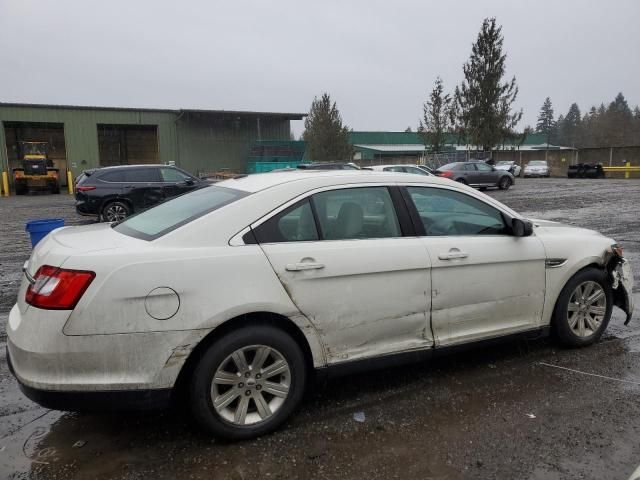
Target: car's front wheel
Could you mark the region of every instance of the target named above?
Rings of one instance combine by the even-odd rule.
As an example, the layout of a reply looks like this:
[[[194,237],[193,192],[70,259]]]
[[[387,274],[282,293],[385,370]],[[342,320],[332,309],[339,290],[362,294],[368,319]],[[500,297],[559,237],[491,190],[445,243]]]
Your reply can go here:
[[[212,344],[203,355],[194,370],[189,391],[191,410],[196,420],[204,429],[218,438],[229,440],[240,440],[252,438],[275,430],[288,418],[301,401],[304,392],[306,377],[306,369],[304,356],[296,341],[282,330],[267,326],[252,326],[239,329],[222,337]]]
[[[511,187],[512,182],[510,178],[506,176],[503,176],[499,181],[498,185],[499,189],[503,190],[507,190]]]
[[[556,304],[553,317],[553,327],[560,341],[567,346],[576,347],[591,345],[598,340],[608,325],[612,313],[613,299],[611,287],[607,279],[607,275],[605,271],[590,267],[580,271],[569,280],[563,289]]]

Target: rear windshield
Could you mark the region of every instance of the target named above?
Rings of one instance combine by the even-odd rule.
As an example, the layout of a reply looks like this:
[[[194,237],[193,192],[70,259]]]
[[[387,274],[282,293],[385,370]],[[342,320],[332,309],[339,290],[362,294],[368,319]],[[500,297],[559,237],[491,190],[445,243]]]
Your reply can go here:
[[[208,186],[175,198],[131,217],[113,226],[114,230],[127,235],[145,240],[153,240],[204,215],[231,203],[249,194],[248,192],[216,186]]]

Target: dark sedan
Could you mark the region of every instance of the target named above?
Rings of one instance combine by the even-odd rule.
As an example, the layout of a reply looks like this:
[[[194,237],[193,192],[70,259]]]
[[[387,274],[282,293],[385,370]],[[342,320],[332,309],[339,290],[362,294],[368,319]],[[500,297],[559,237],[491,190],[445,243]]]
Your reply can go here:
[[[85,171],[76,184],[76,212],[82,215],[96,216],[104,221],[112,222],[122,220],[132,214],[151,207],[168,199],[202,186],[207,185],[207,183],[174,166],[156,165],[129,165],[121,166],[107,167]]]
[[[434,171],[435,175],[453,180],[474,187],[478,187],[482,189],[490,187],[495,187],[506,191],[515,181],[513,175],[507,171],[499,170],[483,162],[455,162],[443,166]]]

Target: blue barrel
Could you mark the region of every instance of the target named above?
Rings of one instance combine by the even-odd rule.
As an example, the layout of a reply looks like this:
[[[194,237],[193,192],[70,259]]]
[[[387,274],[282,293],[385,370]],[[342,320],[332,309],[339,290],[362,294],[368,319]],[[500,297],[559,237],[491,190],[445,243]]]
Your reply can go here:
[[[41,240],[49,233],[53,230],[64,226],[64,219],[43,219],[41,220],[34,220],[26,222],[26,230],[30,236],[32,247],[35,247],[40,240]]]

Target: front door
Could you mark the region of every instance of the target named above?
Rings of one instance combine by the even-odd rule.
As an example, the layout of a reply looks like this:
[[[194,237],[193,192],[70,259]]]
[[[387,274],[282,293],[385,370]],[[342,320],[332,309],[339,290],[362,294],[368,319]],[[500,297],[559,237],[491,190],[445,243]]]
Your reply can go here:
[[[433,347],[433,339],[428,319],[430,307],[430,261],[424,245],[418,237],[403,237],[390,191],[384,186],[365,187],[326,190],[302,200],[278,213],[254,229],[255,235],[287,292],[300,311],[313,323],[322,338],[328,364],[406,351]]]
[[[408,196],[416,208],[424,229],[422,239],[430,254],[432,266],[432,308],[431,319],[436,345],[448,345],[484,339],[540,327],[545,291],[545,251],[542,243],[536,236],[516,237],[512,235],[503,215],[497,208],[473,196],[446,188],[409,186],[407,190]]]

